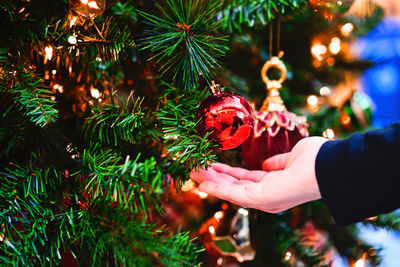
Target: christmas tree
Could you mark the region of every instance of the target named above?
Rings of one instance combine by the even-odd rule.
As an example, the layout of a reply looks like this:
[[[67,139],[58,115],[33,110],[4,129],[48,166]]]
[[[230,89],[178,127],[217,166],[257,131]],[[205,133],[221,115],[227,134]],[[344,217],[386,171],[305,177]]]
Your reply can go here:
[[[191,169],[204,167],[217,160],[236,166],[242,166],[240,148],[222,152],[211,133],[202,134],[198,127],[202,122],[196,116],[200,104],[209,94],[209,88],[214,81],[244,96],[259,107],[266,95],[265,86],[259,75],[260,69],[271,54],[270,44],[285,52],[283,59],[288,69],[288,80],[280,91],[288,110],[308,116],[310,134],[333,138],[369,127],[370,108],[363,97],[355,92],[350,74],[364,67],[366,63],[350,62],[344,50],[354,26],[361,32],[372,28],[380,12],[368,21],[351,21],[339,15],[350,7],[340,1],[270,0],[169,0],[160,1],[120,0],[1,0],[0,5],[0,228],[0,266],[197,266],[203,263],[210,265],[245,261],[242,266],[315,266],[328,265],[331,258],[328,253],[338,253],[352,263],[379,265],[379,249],[360,240],[356,226],[341,228],[334,223],[326,207],[317,201],[275,215],[230,206],[215,199],[199,200],[206,197],[188,182]],[[251,232],[249,251],[242,252],[243,245],[232,239],[217,239],[223,231],[229,232],[230,217],[239,220],[248,219]],[[394,213],[367,219],[364,224],[399,230],[399,218]],[[190,213],[179,220],[172,214],[179,200],[184,214],[191,200],[195,209],[203,209],[201,217]],[[314,235],[327,240],[318,246],[312,241]],[[268,31],[269,25],[281,25],[280,29],[271,26],[274,43]],[[218,240],[229,241],[227,246],[216,246]],[[335,90],[329,87],[348,80]]]

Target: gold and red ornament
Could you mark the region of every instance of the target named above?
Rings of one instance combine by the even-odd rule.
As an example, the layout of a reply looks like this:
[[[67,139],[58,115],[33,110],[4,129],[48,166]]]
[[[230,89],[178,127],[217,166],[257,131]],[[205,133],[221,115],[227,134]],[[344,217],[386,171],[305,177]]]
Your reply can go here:
[[[70,10],[71,10],[84,17],[87,18],[93,19],[98,16],[102,14],[105,10],[106,0],[69,0],[69,4]]]
[[[256,252],[250,242],[249,213],[247,209],[239,208],[237,210],[227,209],[216,212],[213,217],[208,220],[201,226],[200,231],[206,249],[214,266],[237,266],[233,264],[246,261],[250,261],[254,260]]]
[[[245,165],[251,169],[262,169],[262,164],[264,160],[272,156],[286,152],[290,152],[294,145],[301,139],[308,136],[306,118],[287,111],[279,92],[286,77],[287,69],[279,57],[273,57],[266,62],[262,69],[261,74],[263,80],[267,87],[268,95],[259,111],[255,113],[255,121],[254,126],[249,138],[242,146],[242,154]],[[277,80],[270,80],[267,75],[267,71],[271,68],[276,68],[280,70],[282,76]]]
[[[200,120],[198,128],[201,135],[204,136],[209,133],[211,138],[219,144],[221,150],[231,149],[239,146],[246,141],[249,136],[254,124],[253,111],[248,101],[238,94],[227,91],[222,91],[221,86],[213,82],[211,88],[211,94],[201,103],[196,116],[197,120]]]

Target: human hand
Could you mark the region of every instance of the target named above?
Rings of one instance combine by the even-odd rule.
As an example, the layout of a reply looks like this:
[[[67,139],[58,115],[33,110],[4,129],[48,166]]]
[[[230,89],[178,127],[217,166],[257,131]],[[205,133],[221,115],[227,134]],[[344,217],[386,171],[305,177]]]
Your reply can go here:
[[[254,171],[230,166],[225,164],[216,163],[206,170],[202,169],[196,171],[192,171],[191,178],[200,184],[199,190],[206,193],[231,202],[240,206],[258,209],[272,213],[280,212],[303,203],[321,198],[315,173],[315,162],[318,151],[322,145],[327,139],[320,137],[310,137],[300,140],[294,147],[291,152],[274,156],[264,161],[263,166],[263,171],[255,170]]]

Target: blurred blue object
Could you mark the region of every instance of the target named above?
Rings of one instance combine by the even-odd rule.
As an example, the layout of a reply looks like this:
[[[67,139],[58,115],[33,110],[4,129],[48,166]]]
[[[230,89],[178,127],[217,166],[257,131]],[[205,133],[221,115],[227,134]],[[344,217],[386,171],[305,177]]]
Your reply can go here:
[[[359,39],[356,44],[362,59],[370,61],[374,63],[373,67],[365,71],[361,81],[363,90],[372,100],[375,106],[373,117],[373,126],[379,128],[387,126],[394,122],[400,121],[400,30],[400,18],[385,18],[380,24],[367,35]]]

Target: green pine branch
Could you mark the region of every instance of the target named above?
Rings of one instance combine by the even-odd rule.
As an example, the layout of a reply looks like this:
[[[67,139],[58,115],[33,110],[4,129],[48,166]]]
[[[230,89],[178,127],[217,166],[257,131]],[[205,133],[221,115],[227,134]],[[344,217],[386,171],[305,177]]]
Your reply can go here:
[[[56,106],[55,100],[51,98],[52,94],[47,87],[45,87],[40,77],[32,72],[20,67],[15,69],[8,66],[4,66],[4,74],[0,75],[0,94],[6,95],[7,94],[11,94],[15,105],[19,111],[23,113],[30,121],[40,127],[44,127],[58,119],[58,111],[55,106]]]
[[[197,125],[199,122],[194,118],[200,102],[206,96],[207,90],[197,92],[193,92],[190,96],[177,90],[170,85],[164,83],[164,94],[160,100],[162,106],[157,112],[158,119],[162,122],[163,137],[169,157],[173,161],[189,170],[205,166],[216,159],[215,150],[217,144],[208,139],[208,135],[201,137],[197,131]]]
[[[219,66],[217,58],[223,56],[227,50],[225,44],[227,40],[225,37],[219,37],[213,34],[221,26],[222,22],[215,19],[214,13],[221,5],[220,1],[190,0],[186,1],[180,0],[166,0],[166,8],[156,4],[163,16],[147,13],[142,11],[138,11],[146,20],[145,22],[150,25],[153,29],[145,31],[146,38],[142,39],[143,49],[149,49],[153,54],[152,58],[160,65],[161,76],[171,81],[176,87],[194,90],[201,76],[210,83],[213,78],[211,71]]]
[[[103,63],[119,61],[122,53],[135,46],[135,41],[129,27],[123,20],[122,16],[109,17],[100,17],[93,21],[85,21],[78,17],[75,17],[75,22],[72,26],[70,21],[71,17],[68,17],[64,20],[60,20],[53,24],[47,26],[45,31],[43,32],[44,38],[52,40],[53,45],[58,48],[56,52],[57,56],[66,57],[72,55],[78,57],[81,55],[89,62],[95,62],[97,59]],[[75,39],[75,43],[69,43],[72,35]]]
[[[101,201],[93,203],[91,209],[84,213],[81,220],[85,221],[84,230],[80,231],[82,243],[79,248],[81,257],[79,261],[87,266],[101,266],[105,265],[128,266],[198,266],[197,254],[201,251],[198,247],[194,240],[189,238],[188,233],[180,233],[173,235],[164,227],[159,227],[152,223],[137,218],[133,218],[130,214],[125,212],[123,208],[111,205],[105,205]]]
[[[224,0],[223,6],[222,10],[218,12],[216,17],[219,19],[224,19],[223,29],[230,32],[242,30],[243,26],[252,27],[259,25],[265,26],[271,20],[280,14],[284,14],[307,3],[307,0]]]
[[[113,5],[111,9],[113,14],[117,16],[120,16],[124,18],[129,18],[129,22],[130,22],[134,23],[138,21],[138,13],[135,7],[133,6],[131,1],[128,1],[124,3],[120,2],[118,2],[114,5]]]
[[[90,196],[95,199],[98,198],[103,199],[105,203],[114,203],[118,204],[125,209],[135,213],[142,213],[146,215],[153,210],[161,210],[159,199],[160,195],[163,191],[162,185],[163,179],[163,175],[162,170],[154,158],[147,159],[142,162],[139,161],[140,154],[132,158],[128,156],[124,159],[119,155],[111,150],[105,150],[97,146],[93,146],[92,148],[84,151],[82,158],[82,162],[88,173],[86,180],[87,180],[85,188]]]
[[[362,221],[363,224],[368,226],[372,226],[376,228],[384,229],[392,231],[400,231],[400,215],[394,212],[393,213],[385,214],[380,215],[375,218],[367,220]]]
[[[102,143],[117,146],[122,141],[123,141],[133,144],[138,142],[150,134],[156,134],[155,130],[150,125],[150,119],[142,110],[141,104],[144,99],[138,98],[135,101],[132,97],[127,100],[121,99],[119,104],[113,96],[108,103],[99,105],[92,107],[93,115],[89,117],[84,125],[84,138],[89,141],[95,138]],[[133,104],[130,108],[129,100],[132,99]]]
[[[4,171],[0,173],[0,234],[2,241],[0,244],[0,261],[1,265],[11,266],[54,266],[58,265],[64,247],[68,245],[69,239],[74,233],[74,225],[71,219],[73,210],[58,211],[58,203],[62,202],[63,195],[59,193],[63,182],[63,178],[54,168],[38,169],[14,165],[9,165]]]

